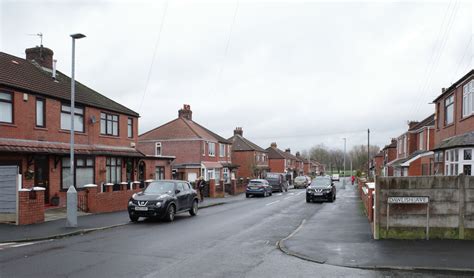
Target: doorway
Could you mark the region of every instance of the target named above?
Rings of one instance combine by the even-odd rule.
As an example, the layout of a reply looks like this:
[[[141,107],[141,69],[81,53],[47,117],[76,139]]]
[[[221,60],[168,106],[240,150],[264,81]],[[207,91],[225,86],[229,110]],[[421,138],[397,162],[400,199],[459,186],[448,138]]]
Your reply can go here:
[[[35,172],[35,186],[41,187],[45,187],[45,192],[44,196],[45,200],[45,204],[49,204],[49,160],[47,156],[37,156],[34,158]]]

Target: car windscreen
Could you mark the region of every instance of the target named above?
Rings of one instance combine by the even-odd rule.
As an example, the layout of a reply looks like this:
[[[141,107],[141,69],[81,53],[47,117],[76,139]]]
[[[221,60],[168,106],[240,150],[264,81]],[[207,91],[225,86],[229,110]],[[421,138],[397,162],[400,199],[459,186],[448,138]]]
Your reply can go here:
[[[263,182],[261,181],[251,181],[250,180],[249,185],[263,185]]]
[[[313,180],[311,185],[314,186],[326,186],[331,184],[331,183],[330,179],[324,178],[317,178]]]
[[[174,189],[175,183],[173,182],[172,182],[157,181],[150,183],[144,192],[150,194],[159,194],[170,193],[174,191]]]
[[[306,178],[304,177],[297,177],[296,176],[295,181],[299,181],[297,182],[302,181],[306,181]]]
[[[279,179],[279,174],[269,173],[267,173],[266,178],[267,179]]]

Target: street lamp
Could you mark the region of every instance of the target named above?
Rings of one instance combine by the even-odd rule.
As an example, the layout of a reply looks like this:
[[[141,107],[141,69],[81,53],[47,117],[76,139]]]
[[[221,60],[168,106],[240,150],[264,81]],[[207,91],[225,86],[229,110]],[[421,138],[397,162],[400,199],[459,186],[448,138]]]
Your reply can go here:
[[[346,142],[347,138],[343,138],[344,142],[344,150],[343,165],[344,172],[343,173],[343,177],[345,177],[346,173]],[[343,179],[343,183],[345,186],[345,179]]]
[[[75,167],[74,160],[74,131],[75,133],[74,124],[75,100],[75,40],[80,39],[86,36],[80,33],[70,35],[72,39],[72,54],[71,77],[71,95],[70,118],[70,123],[71,127],[70,134],[70,183],[71,195],[76,195],[76,205],[74,208],[74,202],[67,202],[67,206],[68,216],[67,226],[73,227],[77,226],[77,195],[72,193],[75,193],[74,186],[74,171]]]

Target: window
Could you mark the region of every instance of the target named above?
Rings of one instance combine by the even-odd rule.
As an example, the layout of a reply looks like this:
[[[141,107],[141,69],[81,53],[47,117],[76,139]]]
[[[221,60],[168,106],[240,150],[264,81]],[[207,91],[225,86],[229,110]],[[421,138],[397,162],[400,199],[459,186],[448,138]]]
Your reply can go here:
[[[472,150],[470,149],[465,149],[464,152],[464,160],[471,160],[472,158]]]
[[[210,180],[215,178],[215,174],[214,169],[208,169],[207,172],[207,180]]]
[[[106,182],[109,183],[117,184],[121,182],[122,172],[122,159],[120,158],[112,157],[108,157],[106,160]]]
[[[220,143],[219,144],[219,157],[225,157],[225,145]]]
[[[215,156],[215,143],[211,142],[208,142],[208,155],[211,156]]]
[[[45,127],[45,114],[46,116],[45,109],[45,99],[36,98],[36,126],[39,127]]]
[[[474,114],[474,80],[471,80],[470,82],[463,86],[463,106],[462,108],[463,110],[463,117],[466,117],[471,115]]]
[[[231,145],[227,145],[227,155],[230,159],[231,155]]]
[[[0,92],[0,122],[7,123],[13,123],[13,93],[5,92]]]
[[[83,188],[87,184],[94,184],[94,158],[90,157],[76,157],[75,160],[74,179],[74,183],[76,188]],[[70,157],[62,157],[62,189],[67,190],[71,184],[70,167],[71,167],[70,162]]]
[[[102,112],[101,115],[101,121],[100,130],[101,134],[106,135],[118,136],[119,132],[118,128],[119,122],[119,117],[118,115],[110,114]]]
[[[161,166],[156,166],[155,171],[155,179],[158,180],[164,180],[165,178],[165,167]]]
[[[445,99],[445,125],[449,125],[449,124],[453,123],[454,119],[454,95],[452,95]]]
[[[469,176],[473,175],[471,173],[471,167],[473,166],[469,165],[464,165],[463,167],[463,171],[464,175]]]
[[[202,149],[202,155],[205,156],[206,154],[206,143],[208,142],[203,142]]]
[[[423,134],[425,133],[421,132],[419,134],[419,150],[423,150],[424,148],[423,143],[424,145],[424,139],[423,141],[424,137]]]
[[[64,130],[71,130],[71,108],[69,105],[63,104],[61,106],[61,119],[60,128]],[[84,108],[82,107],[75,107],[74,112],[74,130],[78,132],[84,132]]]
[[[161,142],[156,142],[155,145],[155,156],[161,156],[162,154],[162,146]]]
[[[127,130],[128,138],[133,138],[133,118],[128,118],[127,123]]]

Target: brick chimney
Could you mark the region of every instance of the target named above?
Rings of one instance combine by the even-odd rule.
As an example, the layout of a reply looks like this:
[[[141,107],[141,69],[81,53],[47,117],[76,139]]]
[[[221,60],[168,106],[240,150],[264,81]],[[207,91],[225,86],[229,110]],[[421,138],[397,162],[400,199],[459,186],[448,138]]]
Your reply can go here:
[[[420,122],[416,121],[409,121],[408,123],[409,129],[411,129]]]
[[[234,131],[234,135],[238,135],[243,136],[243,131],[242,127],[236,127]]]
[[[26,55],[26,59],[30,61],[34,61],[40,65],[41,66],[50,69],[54,68],[53,67],[53,54],[54,54],[52,50],[41,45],[42,46],[38,46],[31,48],[29,48],[25,50]]]
[[[181,118],[184,118],[188,120],[192,120],[192,112],[190,106],[191,105],[184,104],[182,110],[181,108],[178,112],[178,116]]]
[[[272,142],[271,145],[272,148],[277,148],[277,143],[276,142]]]
[[[299,158],[301,156],[300,153],[301,152],[296,152],[295,156]]]
[[[289,148],[288,148],[284,150],[286,151],[284,152],[291,153],[291,149]]]

